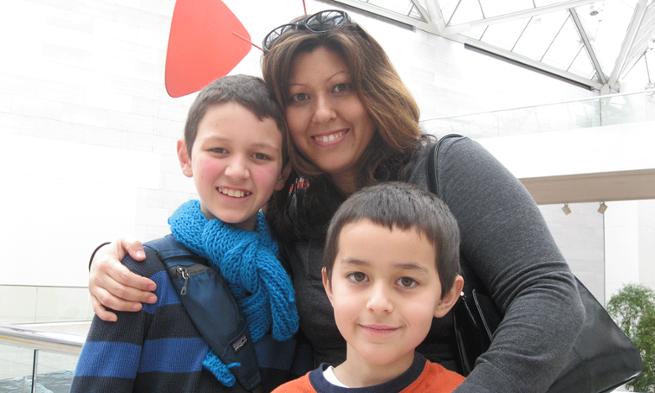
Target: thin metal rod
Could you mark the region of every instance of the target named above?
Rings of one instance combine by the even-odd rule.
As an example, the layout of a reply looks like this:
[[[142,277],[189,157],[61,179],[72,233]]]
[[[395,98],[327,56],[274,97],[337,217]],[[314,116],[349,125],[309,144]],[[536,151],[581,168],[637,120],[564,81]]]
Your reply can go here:
[[[482,15],[483,20],[484,19],[486,19],[486,16],[482,5],[480,0],[477,1]]]
[[[645,65],[648,81],[648,85],[650,85],[652,83],[650,74],[648,62],[647,57],[648,59],[647,52],[646,50],[643,55],[644,59]]]
[[[7,345],[25,347],[32,349],[39,349],[63,353],[79,354],[82,346],[85,340],[84,336],[43,331],[14,325],[0,325],[0,344]]]
[[[527,20],[527,22],[521,31],[519,35],[515,41],[510,51],[513,52],[516,46],[522,37],[533,19],[533,16],[529,16],[531,17]]]
[[[39,351],[38,349],[34,349],[33,354],[33,359],[32,376],[32,380],[31,393],[36,393],[37,378],[38,366],[38,359]]]
[[[581,43],[576,54],[573,58],[569,64],[566,69],[566,71],[570,71],[570,69],[575,62],[577,58],[580,54],[581,53],[584,46],[585,45]]]
[[[566,25],[566,24],[571,16],[569,13],[561,25],[557,32],[551,40],[548,46],[544,52],[539,60],[541,62],[543,62],[543,60],[552,46],[555,41],[559,36]]]
[[[456,6],[451,15],[446,23],[447,26],[451,24],[450,23],[452,19],[457,11],[460,5],[462,0],[459,0]]]

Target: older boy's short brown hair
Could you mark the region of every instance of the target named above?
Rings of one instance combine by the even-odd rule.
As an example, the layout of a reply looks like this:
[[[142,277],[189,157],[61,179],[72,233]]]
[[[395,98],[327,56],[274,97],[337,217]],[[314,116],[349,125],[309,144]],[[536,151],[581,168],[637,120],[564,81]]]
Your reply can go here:
[[[213,106],[228,103],[237,103],[253,113],[260,120],[270,118],[274,120],[283,137],[283,162],[287,162],[286,134],[287,136],[286,124],[283,113],[270,93],[262,79],[257,77],[239,74],[220,78],[212,82],[200,91],[189,110],[185,126],[184,135],[189,158],[198,132],[198,126],[209,108]]]

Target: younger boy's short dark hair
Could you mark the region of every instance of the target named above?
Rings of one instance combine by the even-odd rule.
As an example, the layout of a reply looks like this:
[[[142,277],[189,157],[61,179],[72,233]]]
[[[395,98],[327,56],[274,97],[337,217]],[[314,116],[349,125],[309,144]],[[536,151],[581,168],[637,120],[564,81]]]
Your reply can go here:
[[[331,220],[327,233],[323,259],[323,263],[330,278],[339,246],[338,242],[341,231],[345,225],[366,219],[391,230],[395,228],[406,230],[414,229],[432,243],[436,251],[436,266],[442,288],[442,295],[449,291],[459,270],[459,252],[460,240],[457,222],[447,206],[434,194],[407,183],[389,182],[364,188],[350,196],[339,208]]]
[[[254,76],[239,74],[225,76],[210,83],[199,92],[189,110],[185,126],[184,135],[188,153],[191,157],[191,151],[197,135],[199,125],[209,108],[217,105],[229,103],[237,103],[250,111],[260,120],[270,118],[274,120],[283,137],[283,162],[286,162],[287,155],[286,142],[287,129],[284,115],[266,86],[262,79]]]

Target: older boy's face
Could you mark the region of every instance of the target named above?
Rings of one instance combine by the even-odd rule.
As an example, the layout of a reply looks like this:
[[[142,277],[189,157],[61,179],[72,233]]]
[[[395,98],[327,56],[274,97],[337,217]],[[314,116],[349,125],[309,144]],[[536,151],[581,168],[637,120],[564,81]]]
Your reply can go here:
[[[185,143],[178,144],[178,153],[184,174],[193,178],[200,198],[203,212],[210,217],[216,217],[224,222],[236,225],[243,229],[251,230],[255,228],[257,211],[264,206],[274,191],[281,188],[284,182],[281,175],[282,167],[282,136],[274,120],[270,118],[259,119],[251,112],[241,105],[234,103],[224,103],[209,108],[199,124],[196,140],[193,145],[191,158],[187,157]]]
[[[338,253],[335,259],[332,275],[330,281],[323,272],[323,282],[334,309],[335,319],[340,332],[347,342],[347,362],[354,361],[373,367],[381,367],[388,371],[396,366],[402,371],[411,364],[415,348],[421,343],[428,333],[434,316],[441,317],[449,310],[450,306],[445,307],[441,299],[441,287],[435,264],[436,252],[432,244],[414,229],[404,231],[397,228],[391,230],[367,220],[361,220],[344,226],[339,236]]]

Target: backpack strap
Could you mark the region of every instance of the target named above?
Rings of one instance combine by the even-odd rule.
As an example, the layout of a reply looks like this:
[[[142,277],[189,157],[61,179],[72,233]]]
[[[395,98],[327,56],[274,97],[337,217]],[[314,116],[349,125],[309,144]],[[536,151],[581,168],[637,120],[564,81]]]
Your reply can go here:
[[[151,254],[163,263],[187,313],[204,340],[224,364],[239,363],[239,366],[230,369],[241,386],[248,391],[255,392],[261,391],[261,380],[254,345],[250,337],[246,322],[236,302],[225,281],[218,271],[208,265],[206,260],[193,253],[174,239],[171,234],[162,238],[144,244],[146,251],[151,250]]]

